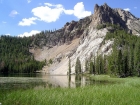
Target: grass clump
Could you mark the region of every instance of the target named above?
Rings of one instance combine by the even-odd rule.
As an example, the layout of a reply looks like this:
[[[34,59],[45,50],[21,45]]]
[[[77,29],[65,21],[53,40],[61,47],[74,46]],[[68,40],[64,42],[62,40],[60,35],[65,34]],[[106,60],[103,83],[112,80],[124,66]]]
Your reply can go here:
[[[139,86],[140,88],[140,82],[139,78],[130,78],[122,79],[112,78],[104,76],[96,76],[92,78],[94,78],[102,80],[106,77],[110,81],[121,81],[121,83],[114,84],[108,85],[97,85],[89,86],[78,88],[70,88],[72,89],[66,88],[56,88],[46,89],[42,89],[34,90],[36,89],[20,90],[9,92],[5,92],[3,95],[1,90],[0,92],[0,102],[4,105],[139,105],[140,103],[140,91]]]

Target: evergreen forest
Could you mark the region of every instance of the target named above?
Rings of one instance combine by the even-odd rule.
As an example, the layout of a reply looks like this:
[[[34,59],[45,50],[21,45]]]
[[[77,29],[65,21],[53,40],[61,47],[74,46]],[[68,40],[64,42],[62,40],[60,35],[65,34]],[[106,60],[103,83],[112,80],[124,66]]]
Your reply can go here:
[[[111,54],[107,55],[99,54],[95,57],[96,56],[91,55],[90,59],[86,60],[85,65],[85,72],[87,72],[91,74],[107,74],[120,77],[136,76],[140,76],[140,37],[135,35],[133,35],[126,30],[116,25],[108,25],[110,26],[105,25],[97,28],[97,29],[99,28],[100,29],[112,26],[113,31],[109,31],[103,41],[102,44],[105,44],[106,41],[113,41],[114,43],[110,48],[112,47],[112,51]],[[76,63],[76,67],[75,71],[77,75],[78,73],[78,71],[82,68],[77,68],[82,66],[77,66],[80,64],[79,58]],[[109,49],[108,47],[107,51]]]
[[[0,73],[32,73],[36,71],[37,70],[41,70],[42,68],[45,64],[45,62],[40,62],[35,60],[33,56],[29,51],[29,48],[33,40],[33,37],[22,37],[24,38],[18,37],[6,36],[2,35],[1,37],[0,35]]]

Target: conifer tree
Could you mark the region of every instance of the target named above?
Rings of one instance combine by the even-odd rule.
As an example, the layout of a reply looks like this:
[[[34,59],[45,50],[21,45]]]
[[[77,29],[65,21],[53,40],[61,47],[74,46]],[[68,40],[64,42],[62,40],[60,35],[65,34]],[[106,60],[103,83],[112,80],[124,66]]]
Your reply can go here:
[[[90,61],[90,74],[95,74],[95,70],[94,65],[92,61]]]
[[[80,58],[77,58],[75,68],[75,73],[77,74],[81,73],[81,63],[79,59]]]
[[[85,71],[88,72],[89,70],[88,60],[86,58],[85,63]]]
[[[69,71],[68,69],[69,73],[68,71],[69,76],[71,73],[71,61],[69,57],[69,63],[68,67],[69,65]]]

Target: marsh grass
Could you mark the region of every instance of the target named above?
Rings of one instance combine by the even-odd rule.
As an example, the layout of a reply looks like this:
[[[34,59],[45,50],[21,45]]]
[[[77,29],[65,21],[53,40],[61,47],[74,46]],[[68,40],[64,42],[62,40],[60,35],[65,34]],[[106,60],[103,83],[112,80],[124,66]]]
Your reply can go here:
[[[94,76],[93,78],[96,80],[103,80],[114,81],[118,82],[117,84],[101,85],[95,85],[83,87],[75,88],[54,88],[40,89],[36,90],[34,89],[30,89],[22,90],[24,89],[19,90],[9,91],[6,92],[0,91],[0,101],[2,104],[3,105],[140,105],[140,79],[135,77],[133,78],[126,78],[122,79],[116,78],[111,78],[107,76]]]

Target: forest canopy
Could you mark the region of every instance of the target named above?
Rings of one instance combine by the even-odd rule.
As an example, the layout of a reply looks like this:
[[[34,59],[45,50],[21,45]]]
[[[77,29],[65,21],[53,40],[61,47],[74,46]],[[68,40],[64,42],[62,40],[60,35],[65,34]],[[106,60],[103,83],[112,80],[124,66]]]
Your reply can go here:
[[[0,36],[0,72],[3,73],[32,73],[36,71],[37,70],[43,69],[42,68],[45,64],[45,62],[40,62],[35,60],[33,55],[29,52],[29,47],[31,43],[33,40],[33,38],[31,37],[25,37],[21,38],[21,37],[3,36]]]

